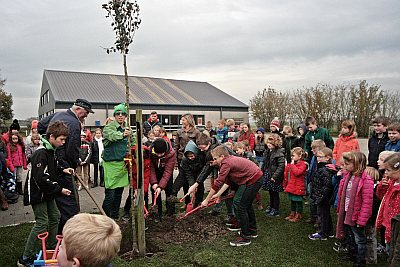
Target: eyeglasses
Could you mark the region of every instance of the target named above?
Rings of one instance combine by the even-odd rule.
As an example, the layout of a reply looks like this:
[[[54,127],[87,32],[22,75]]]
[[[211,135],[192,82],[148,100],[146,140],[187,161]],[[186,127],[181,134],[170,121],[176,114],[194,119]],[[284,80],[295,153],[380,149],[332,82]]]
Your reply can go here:
[[[116,114],[115,112],[115,116],[126,116],[126,113],[121,112],[117,112]]]

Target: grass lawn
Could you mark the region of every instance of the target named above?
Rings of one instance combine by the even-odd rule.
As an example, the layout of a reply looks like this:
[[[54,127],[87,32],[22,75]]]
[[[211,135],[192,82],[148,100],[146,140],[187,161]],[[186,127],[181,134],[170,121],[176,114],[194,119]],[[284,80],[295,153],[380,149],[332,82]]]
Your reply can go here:
[[[153,257],[140,259],[129,263],[119,259],[114,260],[113,266],[119,267],[126,266],[292,266],[353,266],[350,262],[340,260],[337,253],[332,248],[335,239],[328,239],[328,241],[310,241],[307,235],[314,232],[312,225],[304,223],[291,223],[284,220],[289,211],[289,202],[285,194],[281,194],[281,216],[276,218],[267,218],[262,211],[256,211],[258,222],[258,229],[259,237],[253,240],[252,245],[241,247],[231,247],[228,243],[238,235],[233,233],[219,239],[212,241],[193,244],[192,243],[179,245],[160,244],[165,253]],[[19,226],[0,228],[0,267],[16,266],[16,262],[23,250],[25,241],[29,233],[32,224],[24,224]],[[308,206],[305,206],[304,218],[308,218]],[[386,266],[387,264],[380,259],[380,264],[371,266]],[[264,203],[268,196],[266,192],[262,192]]]

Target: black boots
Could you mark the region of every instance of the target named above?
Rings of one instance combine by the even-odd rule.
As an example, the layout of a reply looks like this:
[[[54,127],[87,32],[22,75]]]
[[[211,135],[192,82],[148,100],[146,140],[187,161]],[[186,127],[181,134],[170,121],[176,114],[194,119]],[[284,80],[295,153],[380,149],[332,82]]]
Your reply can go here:
[[[24,194],[23,191],[22,182],[17,182],[16,186],[16,190],[19,195],[23,195]]]

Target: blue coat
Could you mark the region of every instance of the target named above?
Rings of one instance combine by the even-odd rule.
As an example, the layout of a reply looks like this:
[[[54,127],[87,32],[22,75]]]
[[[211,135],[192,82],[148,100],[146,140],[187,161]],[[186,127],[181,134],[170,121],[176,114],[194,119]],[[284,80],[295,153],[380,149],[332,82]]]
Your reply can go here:
[[[400,152],[400,143],[399,139],[398,141],[394,143],[389,140],[386,144],[385,147],[385,151],[389,151]]]

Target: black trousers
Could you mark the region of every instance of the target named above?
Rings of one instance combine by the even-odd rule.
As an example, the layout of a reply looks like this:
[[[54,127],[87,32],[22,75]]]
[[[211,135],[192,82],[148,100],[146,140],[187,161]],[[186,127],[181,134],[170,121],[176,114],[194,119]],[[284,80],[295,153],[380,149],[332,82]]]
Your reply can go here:
[[[318,208],[320,216],[320,235],[324,237],[328,237],[328,236],[333,234],[333,227],[331,215],[330,210],[330,205],[328,204],[322,204],[318,205]]]
[[[100,172],[100,184],[104,184],[104,171],[103,166],[98,163],[94,163],[93,165],[94,169],[94,179],[93,184],[97,186],[98,184],[99,170]]]
[[[280,201],[279,192],[276,192],[272,190],[269,190],[270,200],[270,207],[276,210],[277,211],[279,211],[280,203]]]
[[[74,184],[73,179],[71,175],[64,174],[59,177],[58,183],[61,188],[65,188],[70,190],[71,192],[70,196],[64,195],[58,195],[55,200],[61,216],[58,228],[58,233],[61,234],[64,226],[68,219],[79,213],[80,209],[79,204],[79,197]]]

